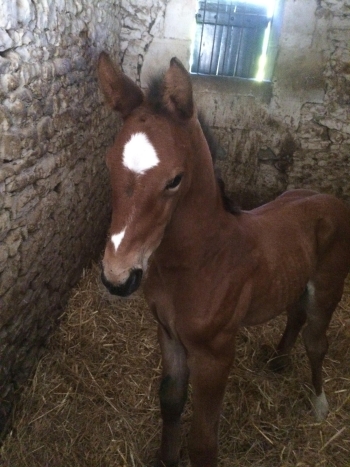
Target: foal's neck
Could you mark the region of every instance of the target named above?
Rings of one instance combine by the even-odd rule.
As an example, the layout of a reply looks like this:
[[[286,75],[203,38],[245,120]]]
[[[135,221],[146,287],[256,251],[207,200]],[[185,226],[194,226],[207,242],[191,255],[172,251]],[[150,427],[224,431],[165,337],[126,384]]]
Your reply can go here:
[[[224,210],[221,193],[214,172],[212,158],[208,146],[200,127],[194,130],[197,134],[192,148],[190,169],[191,181],[189,189],[179,201],[168,226],[160,248],[160,252],[171,250],[173,255],[185,256],[189,259],[201,254],[208,248],[215,248],[215,243],[220,241],[219,233],[223,220],[229,214]]]

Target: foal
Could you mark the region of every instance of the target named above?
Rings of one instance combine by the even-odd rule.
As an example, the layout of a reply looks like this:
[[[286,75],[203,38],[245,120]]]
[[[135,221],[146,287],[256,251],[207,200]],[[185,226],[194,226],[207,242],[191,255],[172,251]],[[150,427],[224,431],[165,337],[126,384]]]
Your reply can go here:
[[[342,296],[344,281],[350,267],[350,210],[344,203],[332,196],[319,194],[310,190],[296,190],[285,193],[274,201],[251,211],[231,213],[226,210],[221,191],[215,177],[210,152],[197,117],[189,74],[177,59],[173,58],[157,93],[147,96],[102,53],[99,62],[99,81],[107,103],[122,115],[124,124],[107,156],[112,188],[112,221],[102,264],[102,280],[111,293],[126,296],[137,290],[145,272],[144,288],[147,301],[158,322],[158,335],[162,356],[162,379],[160,387],[160,403],[163,422],[159,464],[168,467],[178,465],[180,449],[180,418],[185,404],[188,380],[193,388],[193,416],[189,442],[189,453],[192,467],[215,467],[217,463],[219,416],[227,380],[234,358],[236,334],[240,326],[260,324],[287,310],[287,326],[277,349],[277,358],[281,359],[290,351],[304,323],[303,337],[311,368],[314,389],[313,406],[318,421],[326,417],[328,405],[322,384],[322,363],[327,350],[326,332],[333,312]]]

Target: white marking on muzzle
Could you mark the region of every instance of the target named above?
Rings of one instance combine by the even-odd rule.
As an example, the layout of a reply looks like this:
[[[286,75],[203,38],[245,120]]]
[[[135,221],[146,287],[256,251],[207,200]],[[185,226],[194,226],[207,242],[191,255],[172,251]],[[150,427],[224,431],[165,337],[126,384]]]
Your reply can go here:
[[[124,230],[117,234],[113,234],[111,237],[111,240],[114,246],[115,250],[116,252],[121,242],[122,241],[125,234],[125,230],[127,229],[124,229]]]
[[[125,167],[138,174],[142,174],[146,171],[158,165],[159,161],[156,150],[149,140],[145,134],[140,132],[132,135],[129,141],[125,145],[123,152],[123,163]]]

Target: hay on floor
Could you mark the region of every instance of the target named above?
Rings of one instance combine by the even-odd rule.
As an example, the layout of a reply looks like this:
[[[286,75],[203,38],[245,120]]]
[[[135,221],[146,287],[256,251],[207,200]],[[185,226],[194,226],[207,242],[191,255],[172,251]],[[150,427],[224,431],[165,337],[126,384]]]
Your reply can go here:
[[[129,300],[111,299],[100,286],[97,266],[86,272],[73,293],[60,327],[51,339],[49,348],[39,364],[31,384],[25,389],[14,415],[13,428],[1,448],[0,467],[141,467],[152,464],[158,446],[161,427],[157,397],[160,371],[160,357],[156,339],[156,326],[142,296]],[[291,369],[281,374],[273,374],[264,363],[262,348],[265,344],[272,346],[278,341],[285,322],[284,316],[263,326],[241,330],[238,338],[236,360],[227,388],[221,419],[219,466],[224,467],[246,466],[275,467],[350,467],[350,280],[348,280],[345,292],[329,330],[330,349],[324,365],[325,385],[331,409],[328,419],[320,424],[315,422],[310,409],[310,378],[308,364],[300,338],[293,352]],[[187,465],[186,438],[192,408],[187,404],[183,425],[183,465]]]

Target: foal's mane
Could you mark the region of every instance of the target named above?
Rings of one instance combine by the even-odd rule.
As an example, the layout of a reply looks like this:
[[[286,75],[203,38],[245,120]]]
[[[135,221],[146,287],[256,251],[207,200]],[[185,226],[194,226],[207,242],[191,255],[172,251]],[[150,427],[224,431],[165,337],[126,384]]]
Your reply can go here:
[[[209,148],[216,177],[221,193],[223,205],[225,210],[233,214],[237,215],[241,213],[241,209],[226,193],[224,182],[215,166],[216,162],[216,157],[219,146],[217,141],[214,136],[212,131],[207,122],[202,111],[199,111],[198,118]],[[152,109],[155,113],[168,113],[162,99],[163,93],[163,85],[164,75],[162,74],[153,76],[148,87],[147,100]]]

